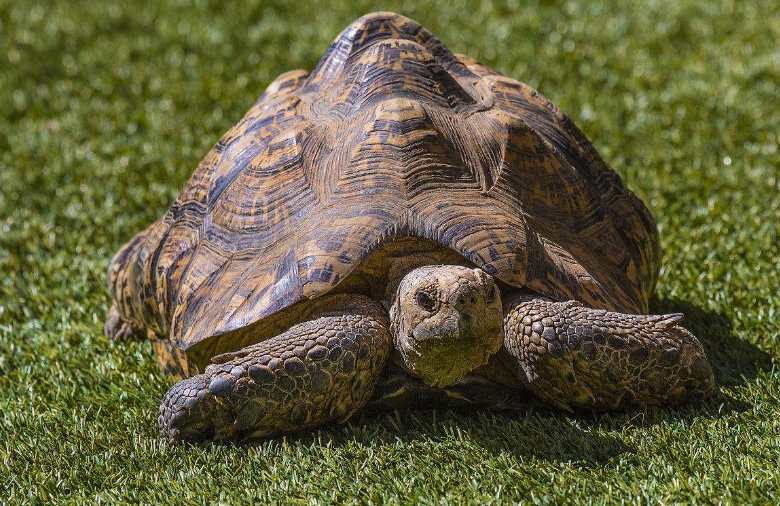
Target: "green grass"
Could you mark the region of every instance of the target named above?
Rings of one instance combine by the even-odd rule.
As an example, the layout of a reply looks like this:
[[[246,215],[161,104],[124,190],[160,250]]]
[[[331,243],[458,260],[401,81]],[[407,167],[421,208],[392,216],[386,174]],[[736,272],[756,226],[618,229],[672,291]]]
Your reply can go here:
[[[703,504],[776,504],[780,502],[780,255],[780,113],[780,4],[775,0],[652,1],[628,9],[597,1],[480,3],[401,2],[340,2],[326,8],[319,3],[168,1],[129,2],[0,0],[0,503],[238,503],[250,500],[306,504],[346,503]],[[171,382],[158,373],[149,342],[115,344],[102,337],[102,323],[109,301],[105,273],[110,256],[132,235],[163,213],[200,159],[223,132],[238,120],[275,76],[291,68],[312,68],[333,37],[358,15],[375,10],[397,10],[421,22],[450,46],[535,87],[566,111],[654,213],[661,229],[664,258],[654,311],[685,311],[687,325],[704,341],[724,391],[721,398],[699,408],[571,417],[552,410],[534,410],[514,418],[478,413],[423,412],[354,418],[350,423],[247,447],[170,447],[157,440],[157,404]]]

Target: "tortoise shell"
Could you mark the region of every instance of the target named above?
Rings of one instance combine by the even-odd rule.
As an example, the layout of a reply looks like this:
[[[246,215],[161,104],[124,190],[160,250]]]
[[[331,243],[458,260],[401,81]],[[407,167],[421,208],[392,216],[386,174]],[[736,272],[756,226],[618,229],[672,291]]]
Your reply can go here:
[[[657,232],[650,212],[605,163],[578,128],[535,89],[491,70],[465,56],[455,55],[416,22],[393,13],[378,13],[360,18],[338,36],[310,75],[299,69],[279,76],[238,124],[225,134],[203,160],[165,215],[131,240],[117,253],[110,266],[110,286],[123,317],[170,341],[173,347],[205,357],[219,348],[230,349],[231,334],[303,301],[311,300],[334,289],[373,252],[393,241],[411,238],[427,239],[450,249],[510,286],[525,286],[557,300],[576,299],[594,307],[627,312],[646,312],[660,262]]]

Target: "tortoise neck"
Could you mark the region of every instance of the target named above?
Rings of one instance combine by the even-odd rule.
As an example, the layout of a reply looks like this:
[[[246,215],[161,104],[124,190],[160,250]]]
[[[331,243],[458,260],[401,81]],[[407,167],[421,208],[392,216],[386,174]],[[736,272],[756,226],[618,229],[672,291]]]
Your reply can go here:
[[[388,306],[392,303],[396,289],[405,275],[416,268],[427,265],[460,265],[470,267],[475,267],[470,262],[457,252],[445,246],[433,241],[418,237],[408,236],[390,242],[377,249],[360,262],[356,269],[340,282],[331,293],[358,293],[367,295],[376,300],[384,302]]]
[[[387,278],[385,290],[384,299],[391,305],[396,297],[398,287],[405,276],[410,272],[420,267],[431,265],[459,265],[471,267],[470,263],[466,259],[459,256],[453,258],[452,251],[444,251],[435,250],[431,251],[426,251],[412,252],[400,256],[388,258]]]

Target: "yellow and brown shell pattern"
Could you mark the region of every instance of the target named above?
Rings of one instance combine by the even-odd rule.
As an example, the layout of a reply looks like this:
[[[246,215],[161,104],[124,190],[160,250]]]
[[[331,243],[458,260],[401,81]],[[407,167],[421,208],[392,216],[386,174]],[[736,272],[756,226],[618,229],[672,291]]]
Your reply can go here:
[[[190,350],[211,339],[230,340],[231,333],[334,288],[372,252],[392,241],[415,236],[445,245],[510,286],[525,286],[557,300],[577,299],[593,307],[632,313],[646,311],[659,265],[658,235],[649,211],[604,162],[578,128],[550,102],[531,87],[489,69],[466,56],[454,55],[417,22],[393,13],[376,13],[358,19],[338,36],[310,75],[300,69],[280,75],[234,128],[230,129],[206,156],[164,216],[137,235],[117,253],[110,266],[110,287],[122,316],[171,343],[174,349]]]

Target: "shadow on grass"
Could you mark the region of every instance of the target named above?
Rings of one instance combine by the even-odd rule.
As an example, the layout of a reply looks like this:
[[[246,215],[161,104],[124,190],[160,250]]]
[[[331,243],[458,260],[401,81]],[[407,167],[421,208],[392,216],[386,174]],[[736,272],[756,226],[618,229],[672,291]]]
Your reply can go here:
[[[691,423],[696,419],[721,417],[729,413],[747,411],[751,405],[721,392],[716,398],[702,404],[675,409],[654,407],[621,413],[582,413],[571,415],[534,403],[513,412],[493,412],[470,409],[444,410],[405,410],[390,412],[364,412],[345,425],[328,424],[316,431],[289,436],[289,440],[305,446],[324,444],[338,446],[354,444],[372,446],[421,442],[431,444],[467,440],[494,455],[508,454],[519,460],[534,458],[556,463],[568,463],[581,467],[606,467],[619,455],[636,451],[615,433],[627,427],[646,427],[676,421]],[[713,366],[716,382],[723,387],[737,386],[771,368],[771,356],[734,335],[730,320],[723,314],[705,310],[686,302],[667,299],[653,301],[652,311],[658,313],[681,312],[685,314],[684,325],[700,339]]]
[[[494,456],[508,455],[519,461],[534,458],[554,463],[565,463],[584,468],[604,466],[619,455],[635,451],[621,437],[599,431],[597,424],[583,424],[549,408],[529,408],[524,411],[511,414],[470,409],[432,410],[400,410],[388,413],[369,412],[358,415],[345,425],[329,424],[314,432],[288,436],[290,441],[305,446],[323,444],[335,446],[351,445],[372,446],[422,443],[426,445],[443,445],[462,452],[464,444],[478,447]]]

